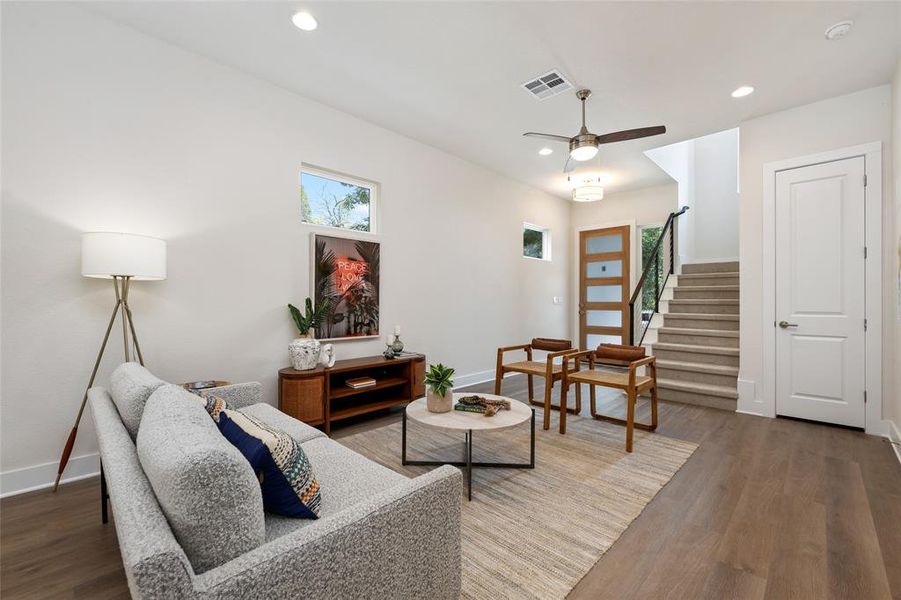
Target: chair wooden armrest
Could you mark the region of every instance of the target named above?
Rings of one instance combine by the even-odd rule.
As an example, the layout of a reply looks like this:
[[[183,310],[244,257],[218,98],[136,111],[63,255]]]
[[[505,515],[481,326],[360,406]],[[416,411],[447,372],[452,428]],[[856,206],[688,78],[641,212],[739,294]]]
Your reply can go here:
[[[566,378],[569,373],[579,371],[580,369],[580,363],[583,358],[588,357],[590,362],[593,363],[592,359],[593,351],[589,350],[585,351],[573,351],[566,353],[563,357],[563,377]],[[574,359],[574,369],[569,369],[569,361]],[[592,369],[594,364],[589,364]]]
[[[549,380],[552,376],[553,372],[553,361],[557,358],[563,357],[563,364],[561,370],[564,374],[566,370],[566,357],[574,353],[578,352],[578,349],[570,348],[562,351],[548,352],[546,359],[546,375]],[[563,375],[561,372],[561,378]]]
[[[630,362],[629,365],[629,385],[635,387],[636,372],[638,368],[647,365],[653,369],[655,366],[656,357],[652,355],[639,360]]]
[[[498,348],[498,354],[502,355],[507,352],[518,350],[524,350],[528,353],[531,349],[531,344],[524,344],[522,345],[510,346],[506,347],[502,347]]]

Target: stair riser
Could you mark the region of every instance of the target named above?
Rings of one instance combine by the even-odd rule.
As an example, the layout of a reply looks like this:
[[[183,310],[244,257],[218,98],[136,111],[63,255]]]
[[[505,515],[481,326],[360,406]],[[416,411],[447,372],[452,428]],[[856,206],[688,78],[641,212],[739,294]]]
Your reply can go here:
[[[719,262],[717,263],[709,263],[683,264],[680,271],[685,274],[715,273],[720,272],[739,272],[739,262]]]
[[[674,318],[674,315],[667,315],[664,319],[665,326],[670,327],[719,330],[730,331],[739,331],[739,322],[731,320],[724,320],[685,318],[681,318],[681,315]]]
[[[658,393],[658,398],[662,400],[702,406],[731,411],[735,411],[737,407],[737,400],[710,395],[659,388]]]
[[[738,304],[721,304],[717,303],[709,304],[681,304],[669,302],[669,312],[679,314],[689,314],[693,313],[710,314],[732,314],[736,315],[740,312]]]
[[[739,357],[735,356],[712,354],[669,350],[654,348],[653,353],[660,360],[666,360],[706,364],[732,366],[735,367],[739,366]]]
[[[682,344],[713,347],[739,348],[739,338],[713,336],[672,333],[660,330],[658,333],[658,342]]]
[[[701,286],[722,285],[739,285],[739,276],[732,274],[723,274],[713,278],[693,278],[680,276],[678,279],[678,288]]]
[[[739,290],[720,290],[694,289],[691,287],[684,287],[680,286],[674,290],[674,299],[739,299]]]
[[[670,369],[658,367],[657,371],[659,379],[666,379],[721,386],[726,386],[734,389],[737,388],[737,376],[676,369]]]

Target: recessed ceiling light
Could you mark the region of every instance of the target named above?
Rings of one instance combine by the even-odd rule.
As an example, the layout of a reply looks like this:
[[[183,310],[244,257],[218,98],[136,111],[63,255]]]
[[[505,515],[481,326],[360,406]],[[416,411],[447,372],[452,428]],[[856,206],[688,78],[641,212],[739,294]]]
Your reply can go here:
[[[304,31],[312,31],[317,28],[318,24],[315,18],[309,13],[305,11],[300,11],[293,15],[292,20],[295,26]]]
[[[542,156],[547,156],[553,153],[553,149],[546,147],[542,148],[537,153]]]
[[[734,98],[739,98],[747,96],[754,92],[754,87],[750,86],[741,86],[732,92],[731,95]]]
[[[853,21],[847,20],[835,24],[826,29],[825,34],[826,39],[831,40],[839,39],[845,37],[850,31],[853,25]]]

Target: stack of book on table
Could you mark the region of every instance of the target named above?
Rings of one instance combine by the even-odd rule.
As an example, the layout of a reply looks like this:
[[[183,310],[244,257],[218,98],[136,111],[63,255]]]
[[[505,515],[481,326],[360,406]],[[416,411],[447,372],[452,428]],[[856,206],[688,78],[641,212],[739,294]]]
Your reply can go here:
[[[349,387],[353,389],[357,389],[369,387],[377,385],[375,378],[363,376],[365,377],[359,377],[346,380],[345,384]]]

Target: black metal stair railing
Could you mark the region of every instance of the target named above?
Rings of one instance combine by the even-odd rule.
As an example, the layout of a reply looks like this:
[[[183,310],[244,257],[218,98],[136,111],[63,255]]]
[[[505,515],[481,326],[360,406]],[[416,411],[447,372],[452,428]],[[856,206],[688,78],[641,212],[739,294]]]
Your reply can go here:
[[[641,276],[634,290],[629,302],[629,345],[641,345],[654,316],[659,310],[660,300],[669,277],[675,270],[675,241],[676,219],[690,208],[684,205],[678,212],[670,213],[651,252],[645,257]],[[640,317],[636,320],[636,308]]]

